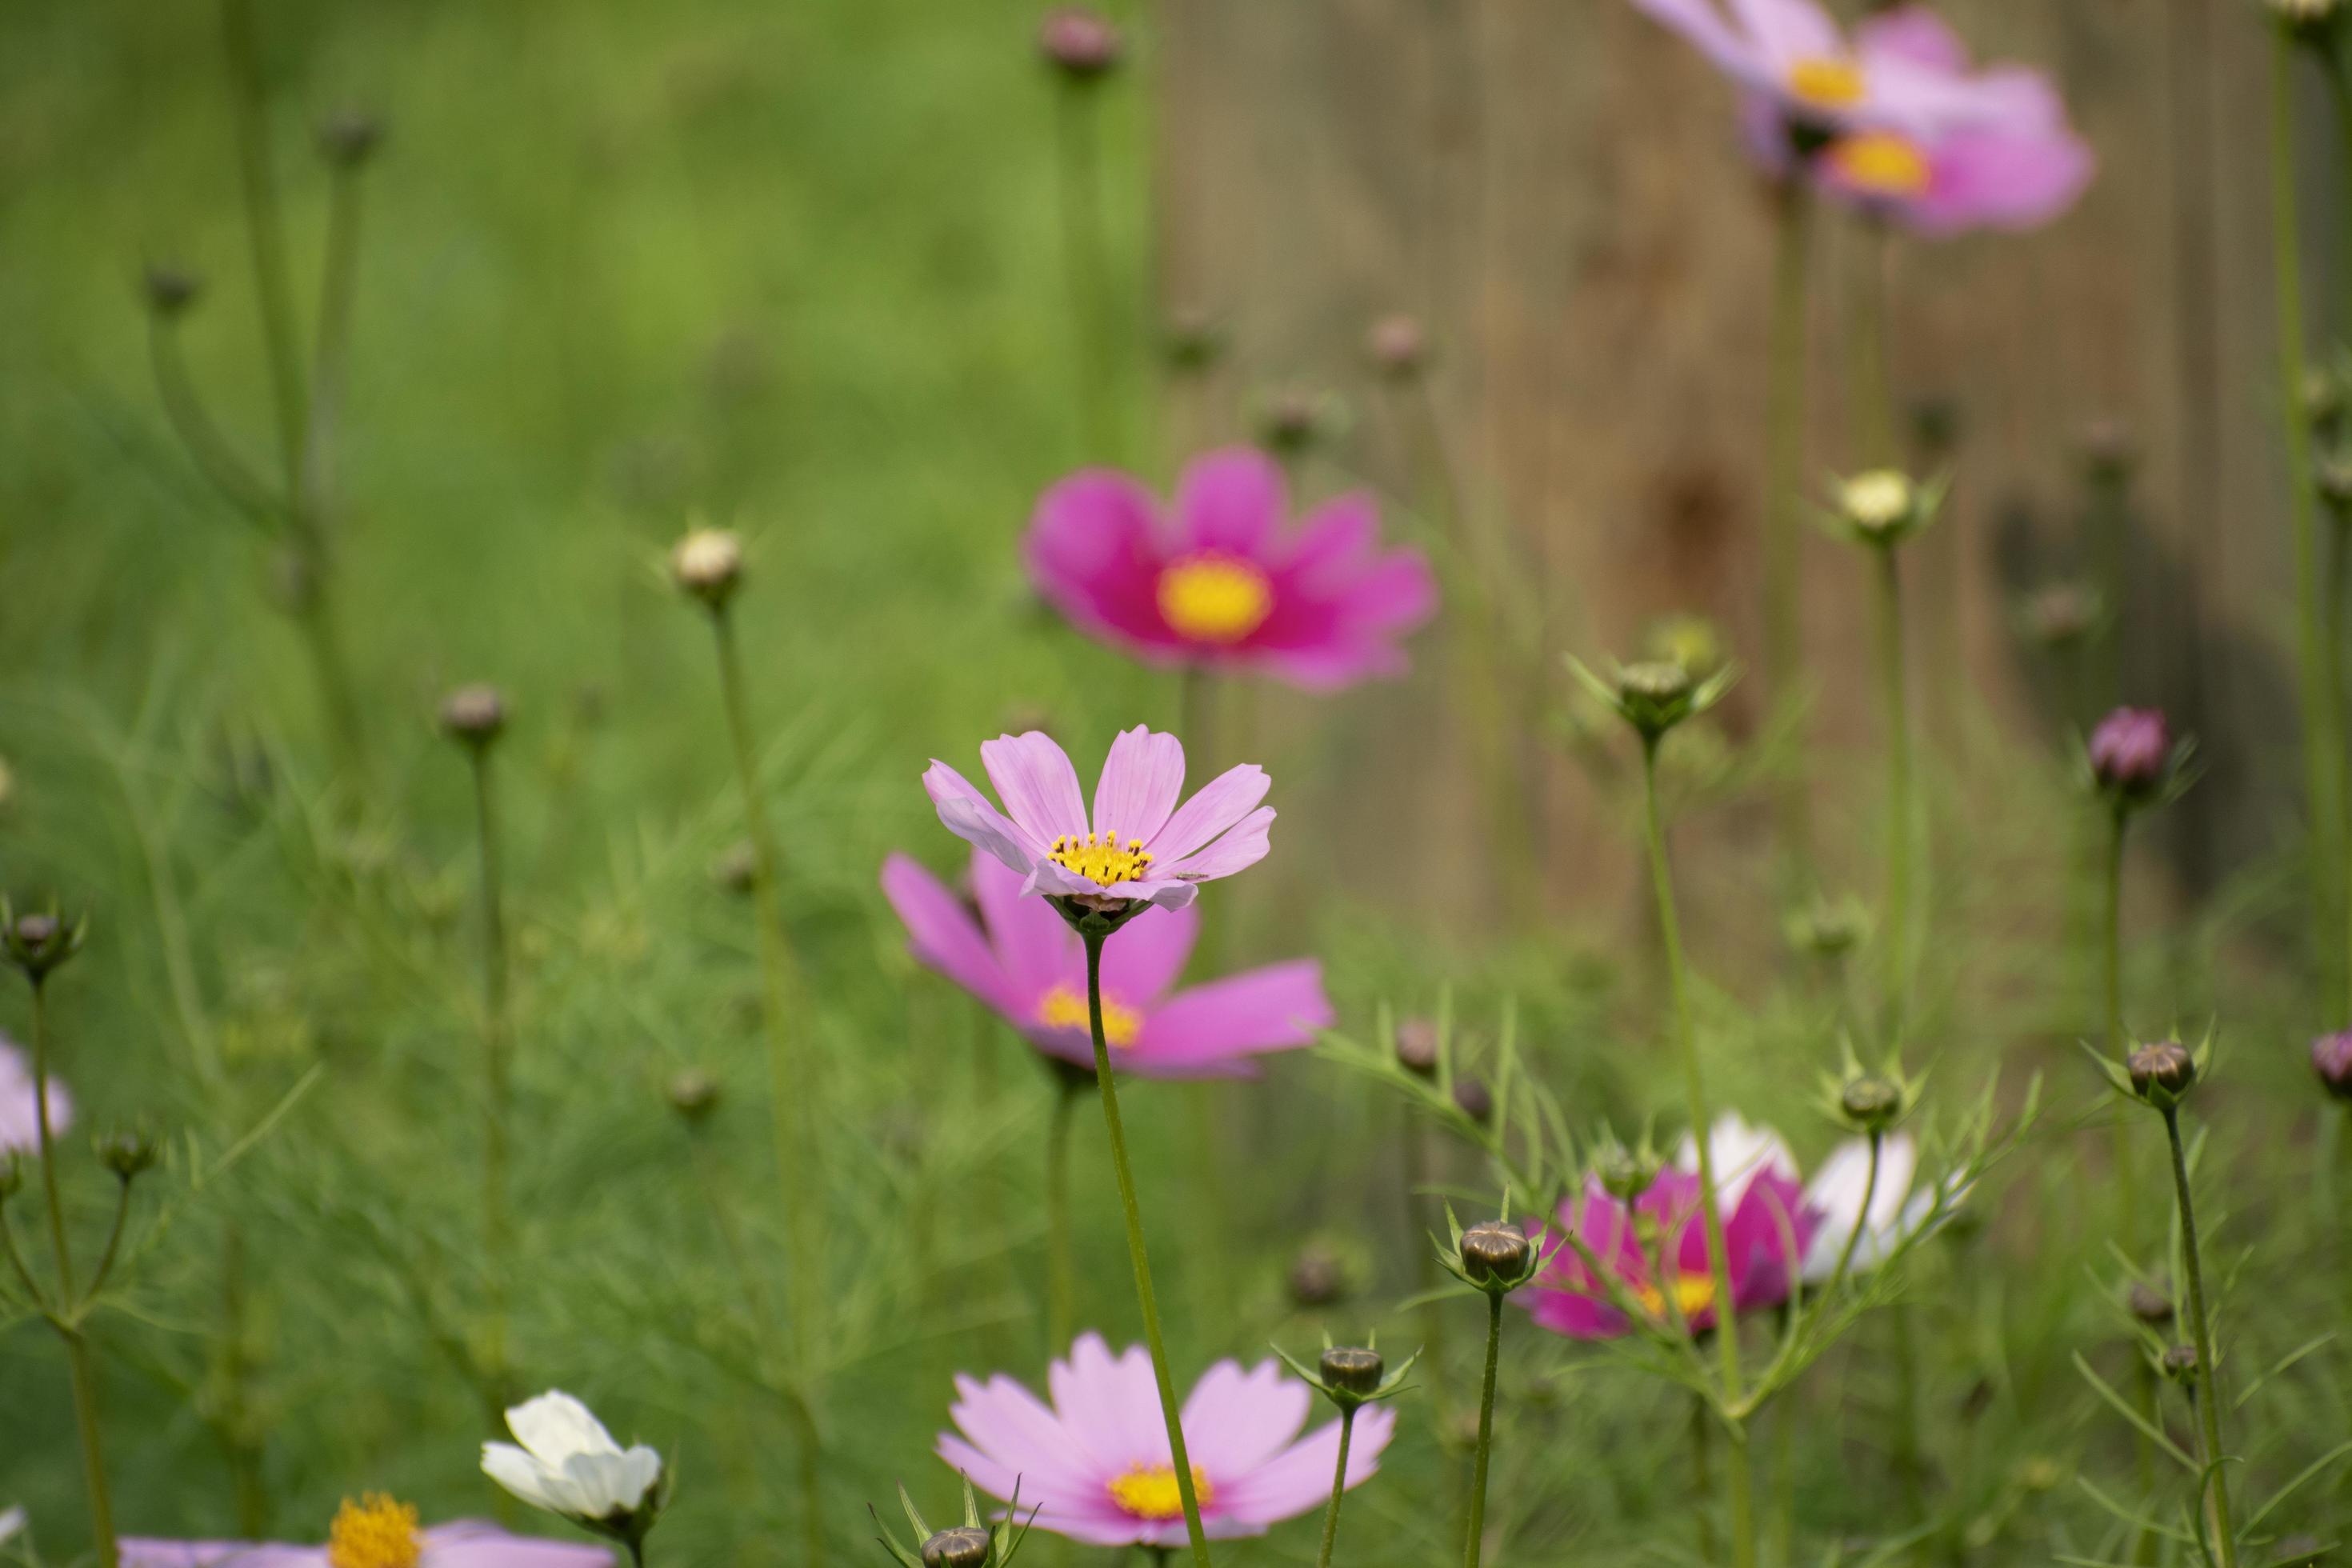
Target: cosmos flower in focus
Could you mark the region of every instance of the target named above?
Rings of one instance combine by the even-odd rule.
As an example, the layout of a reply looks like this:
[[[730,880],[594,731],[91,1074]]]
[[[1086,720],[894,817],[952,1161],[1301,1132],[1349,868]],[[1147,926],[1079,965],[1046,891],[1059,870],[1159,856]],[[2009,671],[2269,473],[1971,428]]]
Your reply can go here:
[[[377,1493],[355,1500],[346,1499],[332,1522],[326,1545],[315,1547],[279,1543],[186,1542],[125,1537],[119,1542],[121,1568],[611,1568],[613,1555],[604,1548],[514,1536],[485,1521],[463,1521],[420,1530],[415,1509]]]
[[[1254,1077],[1254,1055],[1307,1045],[1334,1020],[1317,962],[1278,963],[1186,989],[1173,990],[1199,934],[1198,907],[1150,910],[1124,926],[1120,941],[1106,945],[1102,960],[1104,1023],[1112,1059],[1122,1069],[1150,1078]],[[1021,897],[1022,877],[983,852],[974,851],[970,872],[979,917],[933,875],[908,857],[894,854],[881,870],[882,889],[907,928],[914,955],[979,999],[1050,1057],[1087,1069],[1093,1068],[1085,951],[1078,935],[1042,900]]]
[[[1243,763],[1220,775],[1179,807],[1186,764],[1178,738],[1139,726],[1115,737],[1097,784],[1090,819],[1075,769],[1062,748],[1042,731],[1000,737],[981,746],[982,763],[1005,806],[1002,812],[956,771],[935,759],[922,780],[944,826],[1023,876],[1021,890],[1115,911],[1139,900],[1172,910],[1191,903],[1200,883],[1242,871],[1266,855],[1274,809],[1260,805],[1271,784],[1262,767]]]
[[[1168,507],[1129,475],[1108,469],[1086,469],[1057,483],[1041,498],[1023,549],[1037,591],[1082,630],[1150,663],[1264,672],[1307,689],[1327,690],[1406,669],[1399,639],[1432,616],[1436,606],[1435,578],[1417,551],[1379,549],[1377,507],[1360,493],[1331,500],[1289,528],[1286,479],[1279,464],[1255,449],[1231,449],[1199,458],[1187,468]]]
[[[1098,1334],[1087,1333],[1048,1371],[1050,1405],[1008,1376],[956,1377],[955,1431],[940,1434],[938,1454],[990,1495],[1009,1500],[1017,1482],[1024,1512],[1036,1505],[1035,1527],[1094,1546],[1175,1547],[1186,1541],[1185,1522],[1150,1361],[1140,1344],[1114,1358]],[[1335,1419],[1299,1437],[1314,1400],[1310,1389],[1269,1360],[1245,1371],[1230,1359],[1208,1368],[1185,1402],[1180,1416],[1205,1533],[1214,1539],[1259,1535],[1273,1524],[1319,1509],[1330,1496],[1341,1425]],[[1345,1479],[1350,1488],[1370,1478],[1394,1431],[1395,1411],[1375,1405],[1357,1415]]]
[[[30,1062],[21,1049],[4,1037],[0,1037],[0,1156],[14,1152],[33,1154],[38,1147],[37,1107]],[[72,1122],[72,1098],[53,1074],[45,1084],[51,1136],[61,1134]]]
[[[519,1445],[488,1441],[482,1446],[481,1468],[493,1481],[521,1500],[586,1528],[627,1542],[640,1540],[661,1509],[663,1466],[659,1454],[641,1444],[623,1449],[584,1404],[568,1394],[551,1390],[505,1411],[507,1424]]]

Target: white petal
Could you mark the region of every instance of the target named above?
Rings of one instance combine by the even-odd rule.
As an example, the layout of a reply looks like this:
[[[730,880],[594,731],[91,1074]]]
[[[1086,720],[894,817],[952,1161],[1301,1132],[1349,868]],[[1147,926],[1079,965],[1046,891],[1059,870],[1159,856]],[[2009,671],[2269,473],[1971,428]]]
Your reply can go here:
[[[0,1543],[4,1543],[15,1536],[24,1528],[27,1515],[23,1506],[16,1506],[0,1513]]]
[[[574,1499],[551,1472],[524,1450],[504,1443],[484,1443],[481,1466],[485,1474],[519,1499],[530,1505],[552,1512],[568,1514],[574,1510]]]
[[[584,1453],[619,1453],[619,1447],[601,1423],[580,1400],[560,1391],[549,1391],[505,1412],[509,1426],[524,1448],[551,1465],[559,1465],[572,1455]]]

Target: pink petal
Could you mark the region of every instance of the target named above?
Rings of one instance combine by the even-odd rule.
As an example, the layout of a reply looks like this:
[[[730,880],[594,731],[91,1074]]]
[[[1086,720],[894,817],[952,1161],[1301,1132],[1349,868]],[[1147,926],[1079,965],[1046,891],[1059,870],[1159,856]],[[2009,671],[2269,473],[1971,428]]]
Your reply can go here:
[[[1863,18],[1855,28],[1856,52],[1867,66],[1882,57],[1897,58],[1956,75],[1967,72],[1970,63],[1967,47],[1948,24],[1924,5],[1906,5]]]
[[[1532,1321],[1549,1331],[1581,1340],[1603,1340],[1621,1337],[1629,1331],[1631,1326],[1623,1314],[1596,1295],[1538,1285],[1532,1289],[1528,1307]]]
[[[211,1542],[184,1542],[160,1539],[123,1537],[117,1542],[121,1568],[324,1568],[328,1559],[324,1548],[307,1548],[286,1544]]]
[[[959,1396],[950,1414],[962,1436],[941,1434],[941,1445],[956,1442],[1003,1468],[1002,1488],[972,1472],[973,1484],[1001,1497],[1009,1497],[1013,1474],[1022,1474],[1024,1495],[1038,1494],[1046,1487],[1082,1488],[1103,1472],[1101,1463],[1083,1447],[1061,1418],[1025,1387],[999,1373],[983,1384],[961,1373],[954,1382]]]
[[[1637,8],[1683,37],[1724,74],[1749,86],[1762,86],[1770,74],[1755,40],[1738,32],[1727,23],[1713,0],[1633,0]]]
[[[1149,1012],[1156,1008],[1182,972],[1198,937],[1200,919],[1196,906],[1171,910],[1158,907],[1131,920],[1103,947],[1103,982],[1106,992],[1127,1005]],[[1083,989],[1084,974],[1083,949],[1073,937],[1079,986]],[[1150,1038],[1148,1026],[1143,1039]]]
[[[1041,899],[1023,895],[1024,877],[977,851],[971,860],[971,880],[984,924],[1008,983],[1009,1011],[1024,1025],[1038,1000],[1051,986],[1084,981],[1083,953],[1079,940],[1060,915]]]
[[[484,1521],[458,1521],[424,1531],[420,1568],[606,1568],[614,1562],[613,1553],[604,1548],[585,1543],[513,1535]]]
[[[1043,731],[1032,731],[1019,736],[1002,736],[981,746],[982,763],[1008,815],[1045,848],[1063,837],[1085,837],[1088,830],[1085,801],[1074,766],[1060,746]]]
[[[1158,577],[1167,557],[1154,498],[1127,475],[1098,469],[1078,473],[1052,487],[1039,501],[1023,551],[1038,593],[1082,628],[1107,637],[1140,654],[1172,650],[1180,641],[1167,626],[1157,605]]]
[[[1834,20],[1811,0],[1728,0],[1735,23],[1749,37],[1777,76],[1801,60],[1843,58],[1846,53],[1845,42]]]
[[[1055,1361],[1049,1369],[1049,1384],[1056,1412],[1077,1442],[1111,1474],[1133,1464],[1169,1464],[1171,1452],[1149,1351],[1137,1345],[1114,1359],[1101,1335],[1089,1331],[1075,1342],[1068,1361]]]
[[[1132,1069],[1148,1075],[1161,1067],[1202,1065],[1253,1053],[1306,1046],[1335,1019],[1322,984],[1319,963],[1297,961],[1265,966],[1179,992],[1148,1018],[1142,1035],[1129,1055]]]
[[[1192,1461],[1213,1478],[1243,1476],[1259,1467],[1296,1436],[1309,1415],[1313,1395],[1306,1384],[1285,1374],[1278,1362],[1267,1359],[1244,1372],[1235,1361],[1225,1360],[1213,1364],[1202,1375],[1182,1406],[1181,1422]]]
[[[1234,1517],[1265,1526],[1304,1514],[1328,1502],[1338,1457],[1340,1423],[1335,1418],[1246,1475],[1222,1487],[1220,1505]],[[1379,1459],[1393,1435],[1396,1415],[1391,1407],[1380,1404],[1363,1408],[1356,1417],[1345,1481],[1351,1489],[1377,1473]]]
[[[1216,777],[1180,808],[1149,845],[1154,856],[1154,877],[1168,877],[1175,865],[1244,818],[1269,793],[1271,781],[1263,769],[1255,764],[1241,764]]]
[[[879,881],[887,900],[908,930],[915,956],[1001,1014],[1010,1015],[1013,1005],[1011,984],[982,932],[962,904],[939,879],[907,856],[893,853],[884,863]],[[1040,910],[1058,921],[1042,904]]]
[[[1024,876],[1045,852],[1045,847],[998,810],[961,775],[943,763],[933,760],[922,781],[944,826]]]
[[[1214,879],[1234,874],[1259,861],[1270,851],[1270,827],[1277,814],[1273,808],[1260,806],[1208,847],[1163,868],[1166,874],[1192,881]]]
[[[1095,832],[1149,844],[1165,826],[1181,795],[1186,768],[1182,743],[1173,734],[1155,733],[1139,724],[1135,730],[1119,733],[1111,745],[1094,798],[1093,826]]]
[[[1377,502],[1369,494],[1352,493],[1330,500],[1307,516],[1280,565],[1284,570],[1311,583],[1326,573],[1349,574],[1371,555],[1377,544],[1378,519]]]
[[[1896,208],[1898,217],[1916,231],[1934,237],[1946,237],[1979,227],[2015,231],[2038,227],[2065,214],[2077,201],[2095,173],[2095,159],[2088,147],[2072,133],[2009,135],[1988,132],[1956,132],[1932,153],[1930,189],[1922,199]]]
[[[1280,466],[1257,449],[1235,447],[1196,458],[1182,473],[1173,505],[1179,547],[1185,552],[1213,550],[1255,558],[1266,548],[1286,513],[1286,484]]]

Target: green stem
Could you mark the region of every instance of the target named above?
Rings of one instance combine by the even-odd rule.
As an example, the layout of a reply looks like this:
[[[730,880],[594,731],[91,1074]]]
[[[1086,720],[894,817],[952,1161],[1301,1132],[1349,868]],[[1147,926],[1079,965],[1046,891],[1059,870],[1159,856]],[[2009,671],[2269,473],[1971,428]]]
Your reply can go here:
[[[2180,1251],[2185,1276],[2192,1340],[2197,1354],[2202,1396],[2197,1397],[2204,1458],[2210,1476],[2209,1506],[2213,1551],[2219,1568],[2236,1568],[2237,1557],[2219,1422],[2221,1402],[2220,1373],[2205,1296],[2200,1245],[2189,1171],[2176,1107],[2164,1110],[2180,1227]]]
[[[1867,1226],[1871,1205],[1874,1201],[1881,1168],[1884,1137],[1883,1130],[1874,1127],[1869,1135],[1865,1184],[1856,1222],[1842,1247],[1833,1271],[1820,1299],[1825,1305],[1833,1300],[1848,1276],[1852,1258],[1863,1230]]]
[[[1717,1563],[1719,1551],[1711,1500],[1714,1489],[1711,1451],[1713,1414],[1704,1394],[1693,1394],[1690,1426],[1694,1523],[1696,1534],[1698,1560],[1705,1565]],[[1674,1297],[1669,1289],[1666,1300],[1671,1303]]]
[[[1087,956],[1089,1015],[1097,1077],[1122,1209],[1138,1299],[1150,1355],[1193,1562],[1197,1568],[1208,1568],[1210,1561],[1192,1472],[1169,1369],[1134,1181],[1130,1168],[1103,1019],[1101,991],[1101,955],[1108,931],[1079,927]],[[1089,917],[1090,922],[1107,926],[1098,917]]]
[[[224,0],[221,18],[231,83],[245,219],[268,361],[288,505],[298,508],[301,491],[306,416],[301,356],[268,139],[265,99],[252,0]]]
[[[1465,1558],[1466,1568],[1478,1568],[1482,1552],[1485,1510],[1492,1443],[1492,1433],[1504,1295],[1491,1290],[1487,1294],[1488,1315],[1478,1427],[1465,1535]]]
[[[1812,202],[1804,181],[1785,181],[1775,193],[1775,241],[1769,344],[1764,586],[1764,674],[1769,702],[1788,712],[1802,700],[1803,666],[1801,566],[1802,470],[1807,412],[1807,333]],[[1812,843],[1804,738],[1801,723],[1791,726],[1791,753],[1778,790],[1780,847],[1792,896],[1801,896],[1811,879]]]
[[[96,1384],[89,1360],[87,1339],[78,1320],[53,1319],[66,1349],[94,1535],[101,1568],[118,1568],[119,1550],[113,1526],[102,1448]],[[45,990],[40,979],[31,983],[33,1069],[32,1089],[35,1105],[38,1160],[58,1274],[57,1300],[61,1310],[77,1300],[71,1252],[59,1189],[57,1161],[47,1094],[47,1034]]]
[[[1893,546],[1880,546],[1875,552],[1880,582],[1880,669],[1887,753],[1886,928],[1884,1019],[1885,1038],[1890,1047],[1900,1043],[1906,1027],[1915,941],[1913,933],[1913,858],[1916,811],[1913,798],[1912,742],[1906,674],[1906,651],[1899,555]]]
[[[2120,804],[2113,808],[2104,871],[2103,969],[2105,1037],[2109,1059],[2120,1061],[2126,1053],[2126,1044],[2122,1005],[2121,910],[2127,813]],[[2139,1228],[2137,1186],[2131,1176],[2132,1152],[2128,1121],[2119,1117],[2114,1125],[2112,1138],[2113,1184],[2117,1192],[2117,1225],[2126,1251],[2133,1246]]]
[[[1853,427],[1859,467],[1882,467],[1898,460],[1887,346],[1887,273],[1892,249],[1891,232],[1883,221],[1866,218],[1861,226],[1864,253],[1859,280],[1854,284],[1855,326],[1852,346]]]
[[[490,1403],[502,1411],[509,1394],[508,1310],[514,1254],[509,1201],[509,1136],[511,1041],[509,1011],[509,971],[503,917],[499,826],[488,744],[470,746],[478,828],[483,974],[484,1134],[481,1196],[488,1300],[483,1368],[491,1384]]]
[[[1074,331],[1080,432],[1087,444],[1086,460],[1108,463],[1118,458],[1110,371],[1108,266],[1101,216],[1100,141],[1095,83],[1065,80],[1058,89],[1057,147],[1065,261]]]
[[[2273,241],[2281,384],[2291,507],[2292,544],[2296,596],[2296,640],[2308,809],[2314,848],[2315,937],[2333,948],[2334,881],[2341,869],[2335,846],[2336,763],[2332,741],[2336,726],[2326,706],[2316,516],[2311,480],[2310,435],[2303,401],[2305,368],[2298,208],[2295,186],[2292,70],[2295,45],[2284,27],[2275,27],[2270,87]],[[2334,966],[2333,956],[2322,956],[2320,970],[2325,976]]]
[[[1351,1405],[1342,1410],[1341,1433],[1331,1495],[1327,1510],[1316,1568],[1330,1568],[1346,1486],[1348,1461],[1356,1407]]]
[[[1077,1079],[1057,1079],[1055,1102],[1048,1129],[1045,1199],[1045,1203],[1048,1251],[1049,1314],[1048,1319],[1049,1355],[1066,1354],[1075,1331],[1076,1291],[1068,1189],[1070,1141],[1075,1111],[1080,1090]]]

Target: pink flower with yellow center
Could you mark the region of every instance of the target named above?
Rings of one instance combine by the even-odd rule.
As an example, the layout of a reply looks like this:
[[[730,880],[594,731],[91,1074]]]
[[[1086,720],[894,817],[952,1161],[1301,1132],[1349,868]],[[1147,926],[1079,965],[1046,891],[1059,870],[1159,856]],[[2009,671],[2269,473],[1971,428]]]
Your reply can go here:
[[[484,1521],[463,1521],[421,1529],[415,1508],[373,1492],[357,1500],[346,1499],[333,1520],[324,1546],[224,1542],[191,1542],[125,1537],[119,1542],[121,1568],[612,1568],[613,1555],[604,1548],[512,1535]]]
[[[1186,468],[1169,508],[1129,475],[1108,469],[1087,469],[1058,482],[1040,500],[1024,549],[1032,578],[1040,594],[1083,630],[1151,663],[1264,671],[1304,689],[1330,689],[1407,668],[1399,639],[1435,612],[1435,580],[1418,552],[1379,550],[1377,508],[1369,497],[1352,494],[1325,503],[1290,530],[1286,483],[1281,467],[1255,449],[1237,448],[1200,457]]]
[[[1236,873],[1265,856],[1275,811],[1260,805],[1271,784],[1263,768],[1244,763],[1221,774],[1179,807],[1185,774],[1183,749],[1177,738],[1139,726],[1115,737],[1097,784],[1091,817],[1074,767],[1059,745],[1039,731],[982,744],[982,762],[1004,805],[1003,812],[947,763],[934,760],[922,781],[945,826],[1022,876],[1021,892],[1072,900],[1091,908],[1116,910],[1138,901],[1174,910],[1192,901],[1200,883]]]
[[[1126,924],[1102,954],[1105,1035],[1118,1068],[1149,1078],[1252,1077],[1255,1055],[1307,1045],[1334,1020],[1317,962],[1297,961],[1272,964],[1181,990],[1173,989],[1197,939],[1198,907],[1149,910]],[[977,850],[970,868],[978,917],[937,878],[908,857],[894,854],[882,868],[881,887],[908,931],[914,956],[982,1002],[1049,1057],[1091,1071],[1093,1065],[1084,946],[1076,932],[1040,900],[1021,897],[1021,876]]]
[[[1173,1547],[1187,1539],[1177,1482],[1149,1354],[1139,1345],[1114,1359],[1099,1334],[1087,1333],[1048,1371],[1050,1405],[1009,1376],[956,1377],[955,1432],[941,1433],[937,1453],[983,1491],[1010,1500],[1017,1482],[1023,1514],[1037,1506],[1036,1527],[1092,1545]],[[1339,1422],[1335,1419],[1299,1437],[1312,1406],[1313,1393],[1270,1360],[1246,1370],[1229,1359],[1209,1368],[1185,1401],[1180,1417],[1205,1534],[1218,1539],[1263,1534],[1272,1524],[1316,1510],[1328,1500],[1339,1456]],[[1357,1415],[1345,1480],[1351,1488],[1372,1477],[1394,1430],[1395,1412],[1376,1404]]]

